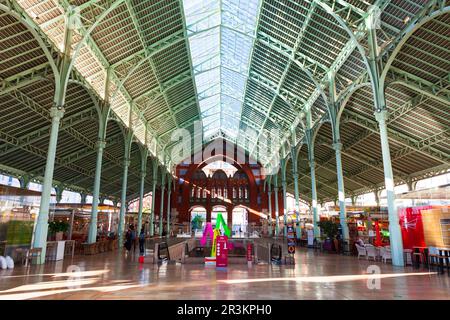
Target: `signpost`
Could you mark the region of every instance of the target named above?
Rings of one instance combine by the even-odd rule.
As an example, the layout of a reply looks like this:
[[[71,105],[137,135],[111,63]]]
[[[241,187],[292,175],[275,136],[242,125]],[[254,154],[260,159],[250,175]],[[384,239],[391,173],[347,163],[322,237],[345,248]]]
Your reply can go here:
[[[293,224],[288,224],[287,227],[287,236],[288,248],[288,252],[290,255],[294,255],[295,253],[296,240],[295,238],[294,229],[292,225]]]
[[[227,267],[228,263],[228,237],[226,236],[218,236],[217,238],[216,253],[216,267]]]
[[[250,267],[252,264],[252,245],[251,243],[247,243],[247,258],[248,266]]]
[[[307,231],[308,247],[310,247],[310,248],[314,246],[314,233],[313,229],[308,229]]]

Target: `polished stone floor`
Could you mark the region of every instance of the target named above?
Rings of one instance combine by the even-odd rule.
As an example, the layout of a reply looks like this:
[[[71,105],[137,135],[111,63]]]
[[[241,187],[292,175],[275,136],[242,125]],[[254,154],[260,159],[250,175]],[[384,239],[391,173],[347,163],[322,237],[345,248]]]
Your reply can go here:
[[[225,270],[217,270],[213,267],[198,265],[165,264],[155,265],[149,263],[139,264],[135,257],[127,256],[123,253],[105,253],[92,256],[80,256],[55,263],[48,263],[42,266],[18,267],[12,270],[0,270],[0,299],[185,299],[235,299],[239,300],[252,299],[419,299],[450,299],[450,278],[447,274],[439,275],[426,269],[400,268],[378,262],[362,260],[352,257],[315,252],[307,249],[297,249],[295,266],[260,265],[250,267],[243,265],[230,266]],[[379,276],[374,276],[371,270],[379,270]]]

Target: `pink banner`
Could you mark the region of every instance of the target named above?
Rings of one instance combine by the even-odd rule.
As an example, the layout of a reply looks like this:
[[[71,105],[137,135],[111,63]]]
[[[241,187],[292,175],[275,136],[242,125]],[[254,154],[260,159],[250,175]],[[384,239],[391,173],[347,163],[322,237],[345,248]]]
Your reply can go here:
[[[227,247],[228,241],[228,237],[226,236],[219,236],[217,237],[216,256],[216,266],[219,267],[227,267],[228,263],[228,245]]]

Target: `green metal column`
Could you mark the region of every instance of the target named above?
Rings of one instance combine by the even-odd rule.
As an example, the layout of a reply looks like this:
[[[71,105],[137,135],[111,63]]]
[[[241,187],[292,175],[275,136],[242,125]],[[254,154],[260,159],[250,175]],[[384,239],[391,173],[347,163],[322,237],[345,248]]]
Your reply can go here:
[[[292,167],[294,182],[294,191],[295,201],[296,221],[298,227],[299,225],[300,205],[299,197],[299,193],[298,172],[298,167],[296,150],[293,146],[293,148],[291,148]]]
[[[152,202],[151,206],[150,225],[150,236],[154,236],[154,217],[155,207],[156,189],[157,181],[158,167],[158,163],[156,158],[155,158],[152,163]]]
[[[336,165],[338,185],[338,197],[340,212],[340,224],[341,224],[343,240],[349,242],[349,233],[348,229],[346,212],[345,201],[345,193],[342,166],[341,154],[342,144],[340,143],[333,143],[333,148],[335,149]]]
[[[141,171],[140,180],[140,188],[139,199],[138,218],[138,227],[137,232],[140,233],[142,226],[142,217],[143,205],[144,193],[145,181],[146,171]]]
[[[60,121],[64,114],[64,108],[66,92],[68,81],[67,76],[70,72],[72,44],[73,40],[73,31],[76,25],[76,11],[71,7],[66,14],[64,36],[64,50],[60,67],[59,73],[56,78],[56,82],[54,98],[54,104],[50,111],[50,116],[52,120],[51,125],[50,137],[45,170],[44,180],[42,189],[39,213],[36,224],[33,239],[33,248],[41,248],[41,259],[36,263],[41,264],[45,262],[48,227],[48,219],[55,160],[59,127]]]
[[[373,19],[378,19],[376,12],[371,12],[366,19],[366,23],[368,31],[369,65],[373,80],[372,85],[373,93],[374,97],[375,117],[379,125],[383,163],[385,182],[385,186],[387,194],[387,199],[389,219],[390,244],[391,248],[392,260],[393,265],[398,266],[404,266],[403,246],[401,230],[400,229],[398,213],[395,204],[394,182],[387,129],[387,109],[384,89],[384,85],[380,83],[380,69],[377,62],[379,57],[379,50],[377,42],[377,32],[374,26],[376,21]]]
[[[101,140],[99,139],[97,143],[97,153],[96,168],[94,180],[93,200],[92,205],[91,218],[90,227],[89,225],[88,243],[95,243],[97,234],[97,221],[98,211],[99,197],[101,176],[102,166],[102,162],[103,152],[106,145],[105,140]]]
[[[315,163],[314,159],[310,160],[309,160],[311,179],[312,206],[313,216],[314,238],[319,238],[320,236],[320,229],[318,226],[319,218],[318,218],[317,197],[316,181],[315,170]]]
[[[336,95],[335,74],[329,74],[329,94],[328,109],[332,126],[333,146],[334,151],[335,149],[336,169],[338,189],[338,199],[340,211],[340,221],[342,232],[343,240],[349,243],[349,233],[348,229],[345,202],[345,195],[344,180],[342,166],[342,158],[341,156],[342,144],[340,140],[340,126],[338,114],[339,107],[336,101]]]
[[[124,226],[125,220],[125,215],[127,210],[126,203],[127,187],[128,169],[130,164],[130,160],[127,156],[124,160],[123,177],[122,184],[121,199],[121,203],[119,219],[118,232],[119,240],[119,244],[123,243]]]
[[[268,187],[268,205],[269,215],[268,219],[269,225],[269,236],[272,236],[272,211],[271,194],[272,194],[271,189],[271,185],[269,182]]]
[[[404,266],[403,246],[402,237],[399,221],[399,218],[395,204],[394,181],[388,139],[386,120],[387,114],[387,110],[374,113],[379,124],[382,152],[386,191],[387,195],[387,199],[389,218],[390,246],[391,246],[392,260],[393,265],[398,266]]]
[[[164,201],[165,187],[165,183],[166,173],[165,171],[162,175],[161,192],[160,208],[159,227],[159,235],[162,236],[163,228],[163,224],[164,206]]]
[[[315,239],[320,237],[320,229],[318,226],[318,221],[317,194],[316,180],[315,169],[314,146],[314,133],[312,127],[312,117],[311,112],[308,112],[306,118],[307,123],[306,138],[308,149],[308,160],[310,168],[311,182],[311,200],[313,219],[313,225],[314,237]]]
[[[167,205],[167,215],[166,222],[167,220],[166,229],[167,237],[170,237],[170,221],[171,199],[171,194],[172,190],[171,186],[172,182],[172,178],[173,177],[169,176],[168,181],[168,186]]]
[[[137,233],[139,234],[141,230],[142,226],[142,219],[143,203],[144,195],[145,183],[145,179],[147,172],[147,166],[148,148],[143,148],[145,149],[140,151],[142,151],[141,156],[141,165],[140,186],[139,199],[138,220],[138,226]]]
[[[275,207],[275,216],[276,220],[275,231],[275,236],[278,237],[279,233],[279,214],[278,195],[278,176],[276,173],[275,177],[274,186]]]
[[[48,228],[48,223],[49,209],[51,194],[53,176],[57,143],[59,126],[61,118],[62,118],[65,110],[61,107],[52,107],[50,111],[50,115],[52,119],[51,129],[45,172],[44,180],[42,190],[39,213],[36,224],[33,242],[33,248],[42,248],[41,260],[36,263],[41,264],[45,262],[46,248]]]
[[[287,234],[287,191],[286,172],[286,161],[287,160],[283,159],[281,161],[282,181],[283,202],[283,207],[284,231],[283,233],[286,238]]]

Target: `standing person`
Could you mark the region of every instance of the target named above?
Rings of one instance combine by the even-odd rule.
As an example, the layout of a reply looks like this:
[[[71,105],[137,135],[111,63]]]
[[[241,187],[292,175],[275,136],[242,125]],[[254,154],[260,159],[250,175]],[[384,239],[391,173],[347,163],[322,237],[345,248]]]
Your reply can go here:
[[[132,243],[131,238],[131,227],[129,227],[125,236],[125,238],[126,240],[124,245],[128,252],[129,251],[131,250]]]
[[[139,236],[139,247],[140,255],[143,256],[145,252],[145,247],[144,249],[145,241],[145,232],[144,225],[141,229]]]
[[[136,249],[136,242],[137,238],[135,229],[134,225],[131,224],[129,228],[130,228],[130,242],[131,246],[133,249],[133,254],[135,253]]]

